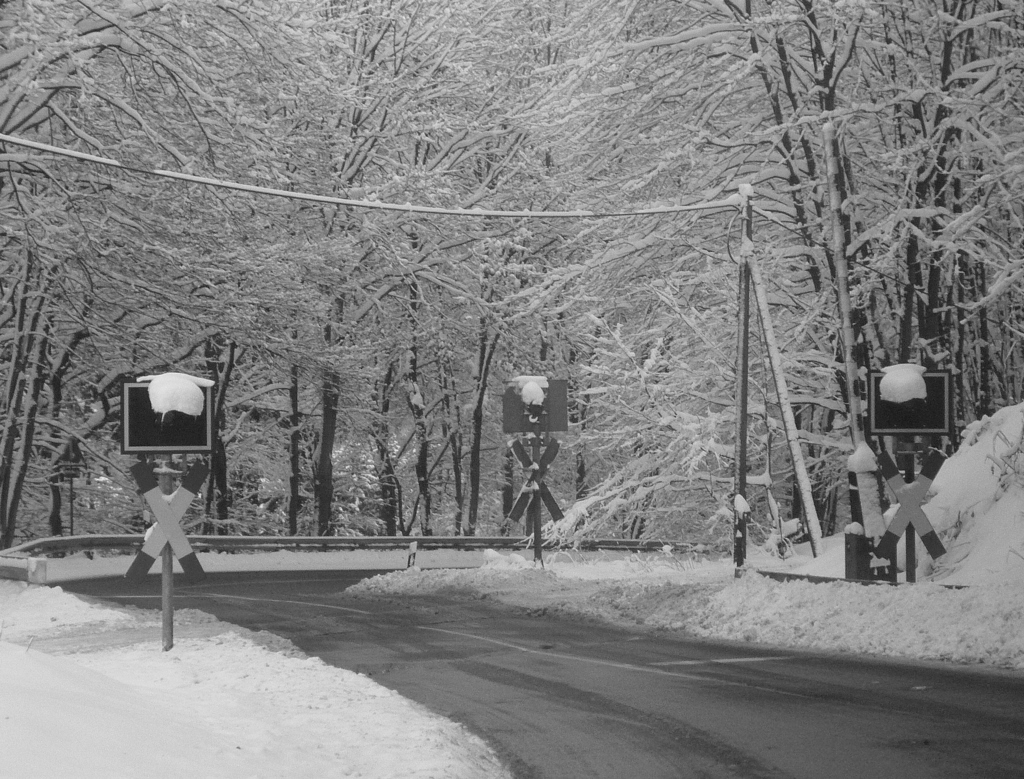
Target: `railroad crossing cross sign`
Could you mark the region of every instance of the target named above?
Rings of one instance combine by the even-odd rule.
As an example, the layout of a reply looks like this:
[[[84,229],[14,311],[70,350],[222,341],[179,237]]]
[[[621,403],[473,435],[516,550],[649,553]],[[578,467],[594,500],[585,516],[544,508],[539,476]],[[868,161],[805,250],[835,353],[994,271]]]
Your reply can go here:
[[[508,515],[509,520],[518,521],[535,495],[539,496],[555,521],[561,520],[564,515],[544,481],[548,467],[555,458],[559,450],[559,442],[555,439],[551,439],[536,463],[520,441],[516,439],[509,445],[524,468],[531,472],[524,484],[516,501]]]
[[[900,505],[889,526],[876,547],[875,556],[895,562],[897,542],[910,524],[917,531],[926,549],[933,559],[944,555],[946,550],[920,505],[945,459],[945,455],[933,448],[924,460],[920,474],[912,482],[907,483],[889,453],[883,451],[878,458],[882,473]]]
[[[150,534],[125,575],[128,579],[139,581],[146,575],[166,544],[170,544],[173,553],[178,559],[188,581],[199,581],[205,577],[205,572],[182,530],[179,522],[192,500],[199,491],[208,474],[208,468],[202,461],[193,464],[183,478],[180,485],[169,500],[165,500],[152,464],[148,462],[139,462],[130,469],[140,489],[156,520]]]

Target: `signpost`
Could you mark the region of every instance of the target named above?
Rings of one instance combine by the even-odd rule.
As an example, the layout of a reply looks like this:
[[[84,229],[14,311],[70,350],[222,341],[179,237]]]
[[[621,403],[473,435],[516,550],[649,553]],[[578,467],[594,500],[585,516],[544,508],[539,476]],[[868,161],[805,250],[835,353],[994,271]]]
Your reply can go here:
[[[58,465],[59,478],[66,481],[68,485],[69,495],[68,501],[69,505],[69,534],[74,536],[75,506],[75,479],[80,477],[85,466],[85,461],[80,448],[76,439],[72,439],[65,454],[61,456]]]
[[[893,493],[900,507],[876,545],[871,571],[887,570],[890,581],[896,581],[896,544],[906,532],[906,577],[908,582],[916,581],[916,559],[915,530],[932,558],[938,558],[946,551],[921,506],[929,487],[946,457],[936,449],[931,449],[924,459],[920,473],[915,477],[915,436],[951,436],[954,432],[952,374],[950,370],[928,370],[920,365],[902,363],[869,372],[867,384],[867,411],[865,429],[867,436],[895,436],[896,455],[905,467],[905,476],[889,453],[883,450],[877,458],[882,475]],[[910,446],[909,451],[900,451],[901,444]]]
[[[553,431],[564,431],[568,429],[567,403],[567,380],[552,380],[539,376],[520,376],[508,383],[503,398],[503,431],[509,433],[523,433],[529,452],[521,439],[514,439],[508,445],[528,474],[519,495],[507,516],[508,521],[517,521],[527,512],[527,532],[533,534],[534,560],[542,565],[542,506],[546,507],[556,522],[565,516],[545,483],[546,471],[559,452],[559,441],[547,435]]]
[[[137,454],[140,459],[130,470],[155,520],[146,535],[146,540],[124,577],[137,583],[145,578],[157,557],[161,557],[163,648],[165,652],[173,648],[173,558],[177,557],[188,582],[202,581],[206,574],[179,524],[192,500],[200,491],[209,471],[205,461],[196,462],[185,471],[177,488],[173,484],[177,471],[169,467],[173,454],[209,453],[213,446],[212,399],[212,381],[179,373],[167,374],[144,377],[137,382],[124,382],[122,398],[122,453]],[[167,455],[167,459],[158,470],[146,457],[151,454]]]

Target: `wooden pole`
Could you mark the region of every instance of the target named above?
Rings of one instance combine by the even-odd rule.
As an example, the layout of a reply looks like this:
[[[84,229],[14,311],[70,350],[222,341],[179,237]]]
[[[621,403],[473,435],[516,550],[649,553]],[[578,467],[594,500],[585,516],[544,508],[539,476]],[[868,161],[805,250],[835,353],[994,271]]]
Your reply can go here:
[[[830,121],[823,126],[823,147],[826,160],[828,184],[831,208],[832,251],[835,268],[837,300],[840,316],[844,369],[846,376],[849,415],[849,430],[852,444],[855,450],[863,438],[862,426],[863,422],[859,390],[859,374],[854,352],[855,333],[852,321],[852,306],[849,285],[849,268],[841,218],[841,207],[838,183],[838,164],[835,154],[835,129]]]
[[[751,257],[748,262],[755,299],[757,303],[770,364],[798,485],[804,507],[812,555],[817,558],[821,551],[821,528],[814,504],[810,481],[802,453],[798,431],[789,398],[781,353],[776,340],[769,312],[766,290],[756,261]]]
[[[849,420],[848,426],[854,453],[864,439],[859,373],[854,351],[855,333],[852,320],[852,305],[849,284],[849,265],[846,255],[846,246],[842,220],[842,204],[839,189],[839,170],[834,125],[829,120],[823,127],[823,152],[825,156],[830,206],[833,262],[835,267],[837,300],[840,317],[844,368],[845,372]],[[852,522],[864,525],[858,474],[848,469],[848,483]]]
[[[749,255],[752,248],[752,205],[748,196],[743,214],[744,230],[744,242],[740,255],[738,302],[737,365],[736,430],[734,467],[734,487],[736,494],[746,499],[748,406],[749,360],[749,299],[750,277]],[[745,562],[747,532],[746,528],[747,514],[736,509],[734,499],[734,563],[738,575]]]

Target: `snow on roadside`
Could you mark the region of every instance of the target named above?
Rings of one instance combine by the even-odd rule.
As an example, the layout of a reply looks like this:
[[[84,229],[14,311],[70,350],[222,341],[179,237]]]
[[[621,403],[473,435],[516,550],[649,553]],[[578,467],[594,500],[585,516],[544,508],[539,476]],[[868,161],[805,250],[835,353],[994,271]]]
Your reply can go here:
[[[752,572],[736,580],[730,560],[700,564],[639,556],[628,559],[585,563],[552,561],[541,569],[518,554],[504,555],[491,551],[483,568],[457,571],[412,569],[375,576],[348,589],[349,594],[375,597],[426,595],[438,592],[475,598],[488,598],[521,608],[660,630],[677,631],[700,637],[852,653],[894,656],[1024,669],[1024,586],[1018,582],[955,589],[927,583],[907,587],[873,586],[844,582],[814,584],[803,581],[780,582]]]
[[[842,581],[817,585],[803,581],[780,582],[751,573],[710,597],[704,608],[673,627],[702,636],[851,653],[894,656],[1024,669],[1024,601],[1020,584],[982,585],[957,590],[926,582],[908,587],[868,586]]]
[[[93,605],[60,590],[0,580],[0,724],[5,739],[0,755],[0,776],[74,775],[78,779],[142,776],[159,779],[198,775],[212,779],[272,779],[298,776],[407,777],[414,779],[505,779],[510,776],[483,742],[460,725],[440,717],[367,678],[303,655],[282,639],[253,633],[186,610],[175,614],[186,636],[192,620],[220,629],[214,635],[177,638],[172,652],[161,650],[158,612]],[[56,656],[45,651],[60,635],[83,639],[90,650]],[[90,640],[106,632],[111,645],[97,650]],[[134,632],[152,628],[148,641],[131,641]]]

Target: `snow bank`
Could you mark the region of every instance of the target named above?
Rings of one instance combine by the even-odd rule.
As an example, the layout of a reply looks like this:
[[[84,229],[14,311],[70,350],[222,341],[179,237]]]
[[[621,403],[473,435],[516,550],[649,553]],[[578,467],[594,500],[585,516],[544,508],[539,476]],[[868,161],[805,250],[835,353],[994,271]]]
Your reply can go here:
[[[190,624],[178,625],[174,650],[163,653],[159,639],[159,612],[94,606],[62,591],[0,580],[0,698],[3,702],[3,746],[0,750],[0,776],[73,776],[77,779],[108,779],[112,776],[141,776],[158,779],[200,775],[214,779],[289,779],[296,776],[435,779],[509,779],[509,775],[485,744],[461,726],[433,714],[367,678],[302,655],[285,640],[232,627],[197,612],[207,637],[188,637]],[[69,643],[91,648],[65,657],[48,654],[39,648]],[[176,612],[176,623],[190,623],[190,609]]]
[[[706,605],[680,625],[684,630],[702,636],[861,654],[885,655],[1024,668],[1024,600],[1019,583],[956,589],[925,583],[909,587],[867,586],[843,582],[816,584],[798,581],[782,582],[751,574],[710,596]]]
[[[930,583],[899,587],[841,582],[818,584],[800,581],[782,583],[751,572],[736,580],[730,559],[706,564],[654,554],[576,561],[553,554],[543,569],[517,555],[503,555],[491,550],[486,565],[477,570],[398,571],[373,577],[348,589],[354,595],[393,597],[444,595],[492,599],[518,608],[654,629],[677,631],[702,637],[842,652],[973,663],[1024,669],[1024,581],[957,589]],[[842,537],[837,535],[821,557],[802,567],[825,570],[843,563]]]
[[[1004,409],[969,426],[960,449],[943,465],[930,488],[934,495],[924,507],[929,519],[942,536],[948,552],[931,566],[929,572],[934,580],[952,584],[968,584],[1024,581],[1024,413],[1024,404]]]

